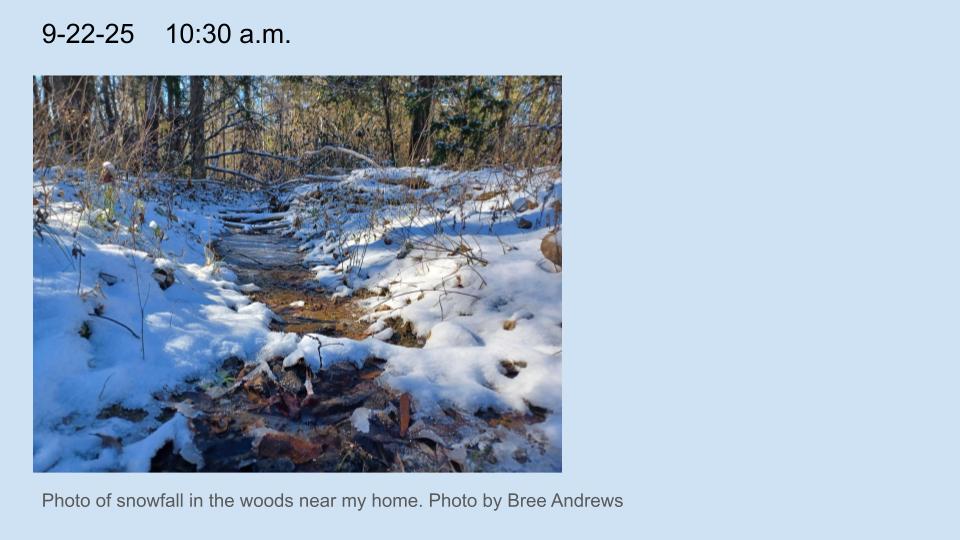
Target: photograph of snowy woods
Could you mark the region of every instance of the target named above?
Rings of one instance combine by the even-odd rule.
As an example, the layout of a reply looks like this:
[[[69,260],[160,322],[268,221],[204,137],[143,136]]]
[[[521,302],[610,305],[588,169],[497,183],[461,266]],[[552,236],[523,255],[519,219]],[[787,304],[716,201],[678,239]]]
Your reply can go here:
[[[34,76],[33,81],[33,467],[35,472],[548,472],[561,470],[562,283],[562,84],[559,76]]]

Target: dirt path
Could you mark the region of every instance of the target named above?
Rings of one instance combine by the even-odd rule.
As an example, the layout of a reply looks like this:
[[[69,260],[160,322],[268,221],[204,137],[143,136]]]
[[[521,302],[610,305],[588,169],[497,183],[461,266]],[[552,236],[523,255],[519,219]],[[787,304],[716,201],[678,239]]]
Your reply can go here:
[[[239,283],[254,283],[261,289],[249,295],[253,300],[265,303],[280,318],[275,323],[274,330],[301,334],[320,333],[331,336],[361,339],[368,325],[358,321],[363,312],[348,300],[337,301],[324,292],[316,288],[313,274],[303,266],[296,240],[276,234],[259,234],[237,233],[226,236],[217,243],[216,250],[225,263],[237,272]]]
[[[170,397],[179,410],[191,412],[195,443],[204,457],[204,471],[462,471],[464,458],[452,454],[437,442],[435,432],[420,423],[410,431],[410,400],[378,383],[384,361],[370,357],[360,369],[351,364],[338,364],[314,374],[302,363],[284,370],[281,357],[267,360],[267,370],[233,357],[222,364],[219,381]],[[294,239],[271,233],[238,233],[224,236],[215,247],[221,259],[237,272],[240,283],[254,283],[261,289],[250,297],[268,305],[281,319],[274,324],[277,331],[362,338],[367,325],[358,320],[362,312],[349,300],[336,301],[315,286],[310,271],[304,267]],[[165,471],[195,470],[168,447],[153,459],[152,470]]]

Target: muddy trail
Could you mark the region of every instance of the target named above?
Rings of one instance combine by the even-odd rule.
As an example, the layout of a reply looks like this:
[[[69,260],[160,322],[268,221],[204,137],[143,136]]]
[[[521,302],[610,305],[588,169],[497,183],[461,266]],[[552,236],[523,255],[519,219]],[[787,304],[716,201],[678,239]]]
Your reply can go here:
[[[352,302],[342,299],[334,299],[314,285],[313,275],[302,263],[296,239],[273,234],[265,233],[255,234],[238,232],[224,237],[215,246],[218,256],[237,273],[239,284],[254,283],[260,290],[248,294],[253,300],[266,304],[277,316],[273,324],[273,330],[302,334],[317,333],[338,337],[362,338],[368,325],[359,322],[362,312]]]
[[[267,472],[462,471],[466,457],[442,445],[439,433],[454,437],[457,413],[452,411],[444,426],[426,426],[420,421],[411,427],[411,399],[379,383],[385,360],[368,357],[361,368],[343,362],[313,373],[302,361],[285,369],[281,356],[252,364],[236,357],[225,360],[215,382],[200,383],[192,390],[169,396],[171,411],[178,410],[190,417],[196,446],[202,454],[205,472],[263,471]],[[273,330],[307,335],[315,333],[361,339],[367,326],[358,319],[363,313],[351,300],[331,298],[328,293],[316,287],[311,273],[303,264],[296,239],[279,235],[266,219],[263,229],[252,232],[247,227],[223,236],[214,246],[218,256],[238,274],[238,284],[253,283],[260,289],[249,294],[252,299],[267,304],[277,316]],[[168,445],[154,457],[151,468],[155,471],[193,471],[197,468],[183,459]]]

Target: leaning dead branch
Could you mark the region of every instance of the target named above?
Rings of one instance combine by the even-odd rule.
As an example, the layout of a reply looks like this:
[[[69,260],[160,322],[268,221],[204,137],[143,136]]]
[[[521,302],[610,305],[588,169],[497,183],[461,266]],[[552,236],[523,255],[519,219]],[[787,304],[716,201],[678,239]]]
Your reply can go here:
[[[204,156],[204,160],[212,160],[235,155],[250,155],[264,158],[290,162],[295,162],[299,160],[299,158],[274,154],[268,152],[255,150],[243,149],[236,149],[232,150],[220,152]]]
[[[382,170],[382,166],[372,159],[365,155],[350,149],[337,146],[328,145],[322,147],[316,151],[308,152],[307,155],[314,155],[329,152],[339,152],[359,159],[367,163],[380,170]]]
[[[89,315],[111,322],[120,326],[127,330],[133,337],[137,339],[141,339],[139,335],[127,325],[110,317],[103,315],[95,313],[89,313]]]
[[[262,186],[266,186],[267,182],[254,177],[246,173],[241,172],[236,170],[226,169],[214,166],[207,165],[206,169],[213,171],[236,176],[255,183]]]

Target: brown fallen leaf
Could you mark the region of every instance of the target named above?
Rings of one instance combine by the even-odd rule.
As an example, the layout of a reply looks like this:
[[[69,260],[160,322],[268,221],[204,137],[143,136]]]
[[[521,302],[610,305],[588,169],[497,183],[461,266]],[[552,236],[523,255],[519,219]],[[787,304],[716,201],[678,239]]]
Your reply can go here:
[[[257,446],[257,453],[260,458],[287,458],[297,465],[313,460],[323,452],[323,444],[282,432],[272,432],[264,435]]]
[[[371,380],[375,379],[381,375],[384,371],[383,369],[373,368],[369,368],[371,369],[366,369],[360,372],[359,377],[362,380]]]
[[[230,427],[232,420],[229,416],[222,414],[210,415],[208,423],[213,434],[222,434]]]

